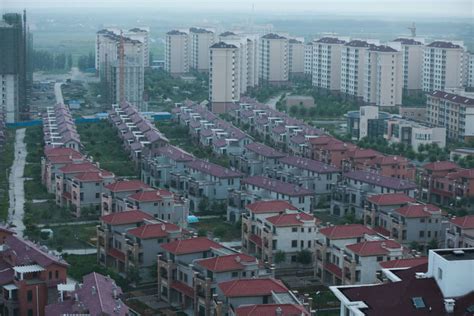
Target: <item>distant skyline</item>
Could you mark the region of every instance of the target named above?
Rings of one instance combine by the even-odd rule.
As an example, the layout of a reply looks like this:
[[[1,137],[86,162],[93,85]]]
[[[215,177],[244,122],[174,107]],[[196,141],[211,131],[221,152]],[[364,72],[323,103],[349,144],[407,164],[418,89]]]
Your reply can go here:
[[[421,18],[429,16],[469,18],[473,17],[474,7],[474,0],[354,0],[222,0],[136,0],[132,1],[126,0],[18,0],[0,0],[0,9],[3,11],[11,9],[70,8],[130,8],[138,9],[145,8],[153,10],[170,10],[195,11],[199,12],[206,11],[215,13],[216,11],[229,12],[227,11],[251,12],[253,6],[255,14],[261,14],[265,12],[270,12],[274,14],[294,14],[327,13],[345,15],[368,15],[391,16],[417,16]]]

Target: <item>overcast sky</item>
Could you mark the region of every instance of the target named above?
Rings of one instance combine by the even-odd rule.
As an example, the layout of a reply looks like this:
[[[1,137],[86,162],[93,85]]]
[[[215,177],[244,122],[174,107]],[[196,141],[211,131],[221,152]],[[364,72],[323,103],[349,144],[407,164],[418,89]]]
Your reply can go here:
[[[160,10],[166,9],[187,10],[229,11],[237,10],[241,12],[250,12],[253,6],[256,13],[261,14],[265,12],[282,13],[288,12],[295,13],[333,13],[358,15],[362,14],[371,15],[377,14],[384,15],[412,16],[417,15],[421,17],[434,16],[474,18],[474,0],[344,0],[0,0],[0,9],[15,8],[58,8],[65,7],[70,8],[75,7],[130,8],[146,8]]]

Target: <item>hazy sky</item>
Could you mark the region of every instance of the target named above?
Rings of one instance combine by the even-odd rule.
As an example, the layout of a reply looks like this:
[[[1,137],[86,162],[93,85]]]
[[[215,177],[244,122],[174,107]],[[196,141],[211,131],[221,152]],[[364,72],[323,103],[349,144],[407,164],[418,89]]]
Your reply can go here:
[[[64,8],[80,7],[127,8],[146,8],[160,10],[169,9],[184,10],[188,11],[193,10],[200,11],[204,10],[213,11],[227,11],[236,10],[242,12],[250,12],[253,6],[256,13],[261,14],[265,12],[280,13],[290,12],[295,13],[332,13],[362,15],[372,15],[377,14],[389,16],[393,15],[404,16],[434,16],[474,18],[474,0],[345,0],[0,0],[0,11],[9,8]]]

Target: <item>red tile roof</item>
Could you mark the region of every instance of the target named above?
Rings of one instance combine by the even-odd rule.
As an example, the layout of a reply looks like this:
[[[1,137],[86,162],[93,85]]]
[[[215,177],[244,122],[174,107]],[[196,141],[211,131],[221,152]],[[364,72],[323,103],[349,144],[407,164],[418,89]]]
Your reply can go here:
[[[57,147],[59,148],[48,148],[44,150],[45,156],[49,158],[54,157],[61,156],[65,156],[73,158],[81,158],[83,155],[79,152],[71,148],[61,147]]]
[[[191,287],[181,282],[175,281],[173,282],[172,282],[170,286],[174,289],[182,293],[191,298],[194,298],[194,289]]]
[[[172,195],[172,193],[166,190],[149,190],[145,191],[141,191],[133,194],[128,197],[128,199],[129,199],[141,202],[146,202],[161,201],[163,196],[168,196]]]
[[[128,230],[127,233],[136,237],[143,239],[163,238],[168,236],[172,232],[176,232],[180,231],[180,227],[174,224],[170,223],[155,223],[153,224],[146,224],[139,227]]]
[[[397,209],[395,209],[395,212],[405,217],[414,218],[425,217],[429,217],[435,212],[441,212],[440,208],[436,206],[429,204],[423,205],[425,204],[414,204],[410,205],[407,205]]]
[[[377,227],[373,227],[372,229],[379,234],[384,235],[382,236],[390,237],[390,231],[385,228],[380,226],[375,226]]]
[[[279,227],[290,226],[300,226],[304,224],[304,222],[312,221],[313,222],[317,222],[317,219],[313,216],[309,214],[303,212],[299,212],[297,213],[293,213],[281,214],[274,216],[273,216],[266,218],[266,220],[275,226]]]
[[[107,250],[107,254],[113,257],[122,261],[125,261],[125,254],[119,250],[114,248],[110,248]]]
[[[281,316],[292,316],[290,315],[299,316],[309,316],[310,314],[303,306],[295,304],[262,304],[260,305],[249,305],[241,306],[236,309],[236,316],[273,316],[278,315],[277,310],[281,311]]]
[[[68,174],[69,173],[73,173],[90,172],[99,171],[99,168],[95,165],[89,162],[83,162],[79,163],[71,163],[59,169],[60,172]]]
[[[257,214],[279,212],[277,213],[283,212],[287,210],[298,210],[297,208],[287,201],[283,200],[272,200],[268,201],[258,201],[247,205],[246,208],[253,212]]]
[[[340,279],[342,276],[342,272],[341,268],[340,268],[336,265],[332,263],[326,263],[323,268],[335,275],[339,277]]]
[[[390,165],[403,163],[407,163],[408,161],[408,159],[404,157],[396,155],[390,155],[388,156],[381,156],[374,158],[373,162],[377,164],[384,165]]]
[[[279,280],[271,278],[267,278],[263,279],[241,279],[224,282],[217,284],[227,298],[234,297],[249,297],[268,296],[272,294],[272,292],[277,293],[285,293],[289,291],[287,287]]]
[[[124,225],[128,224],[139,223],[146,219],[150,220],[155,218],[153,216],[147,213],[143,212],[139,210],[134,210],[130,211],[127,211],[109,214],[101,217],[101,221],[111,225]]]
[[[74,178],[80,181],[85,182],[97,182],[101,181],[105,178],[103,177],[108,177],[113,176],[113,173],[106,171],[103,170],[99,172],[87,172],[76,175]]]
[[[377,233],[370,228],[360,224],[350,224],[348,225],[342,225],[332,226],[320,229],[320,233],[331,239],[344,239],[362,237],[366,234],[370,235],[374,235]]]
[[[383,268],[389,269],[394,268],[409,268],[417,266],[422,264],[426,264],[428,261],[428,257],[421,257],[417,258],[410,258],[393,260],[381,262],[380,265]]]
[[[462,228],[465,229],[474,229],[474,215],[466,215],[468,216],[458,217],[454,218],[450,220],[450,222],[457,226]]]
[[[250,241],[259,246],[262,246],[263,243],[261,237],[257,236],[259,235],[254,234],[250,234],[249,238],[249,242]]]
[[[192,253],[209,251],[211,248],[215,248],[219,249],[224,247],[223,246],[211,240],[206,237],[199,237],[193,238],[183,240],[179,240],[164,244],[161,245],[162,249],[176,255],[188,254]]]
[[[349,245],[346,246],[346,248],[357,254],[361,256],[369,256],[384,255],[389,253],[389,249],[399,249],[403,247],[400,244],[392,240],[378,240],[376,241],[367,241]]]
[[[410,197],[403,193],[391,193],[389,194],[379,194],[370,196],[367,200],[372,203],[378,205],[384,206],[393,205],[399,205],[416,202],[416,199]]]
[[[150,189],[150,186],[139,180],[121,180],[123,181],[118,181],[113,183],[106,186],[104,187],[106,188],[112,192],[136,191],[144,189]]]
[[[459,168],[459,167],[456,163],[449,161],[439,161],[437,162],[433,162],[425,164],[423,167],[425,169],[433,171],[446,171]]]
[[[206,259],[199,260],[194,263],[201,266],[208,270],[215,272],[222,272],[229,271],[242,270],[247,266],[243,263],[258,263],[258,261],[255,257],[247,255],[242,253],[237,253],[239,254],[235,254],[219,256]]]

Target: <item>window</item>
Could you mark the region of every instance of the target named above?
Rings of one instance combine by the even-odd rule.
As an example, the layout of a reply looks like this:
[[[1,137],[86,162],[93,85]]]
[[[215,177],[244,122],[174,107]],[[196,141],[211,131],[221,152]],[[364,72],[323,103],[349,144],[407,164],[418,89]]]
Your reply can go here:
[[[27,301],[30,302],[33,300],[33,292],[32,290],[28,290],[27,293]]]
[[[419,237],[424,237],[424,231],[420,231],[419,233]]]
[[[383,256],[378,256],[377,258],[377,262],[383,261]]]
[[[52,277],[52,271],[49,271],[49,278],[51,281]]]
[[[238,272],[232,272],[232,278],[237,278],[238,276]]]
[[[298,246],[297,241],[298,240],[292,240],[292,248],[296,248]]]
[[[297,227],[293,227],[292,230],[292,232],[297,232]]]

